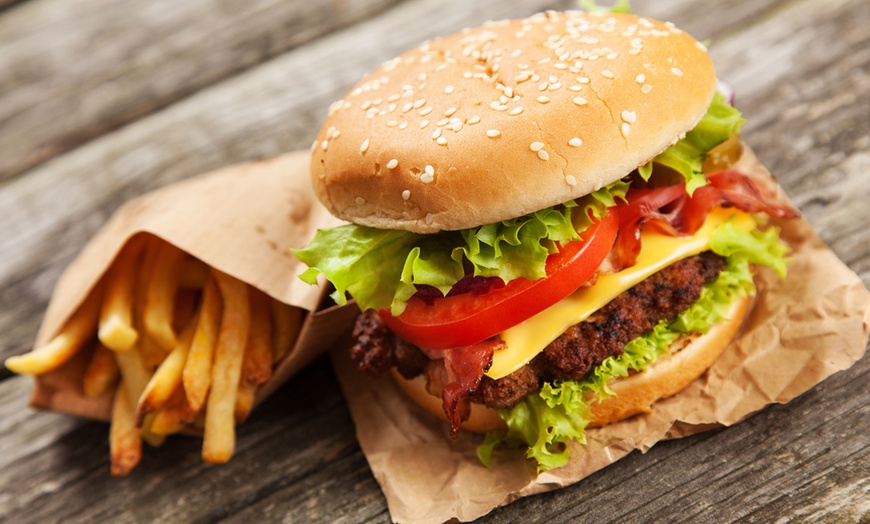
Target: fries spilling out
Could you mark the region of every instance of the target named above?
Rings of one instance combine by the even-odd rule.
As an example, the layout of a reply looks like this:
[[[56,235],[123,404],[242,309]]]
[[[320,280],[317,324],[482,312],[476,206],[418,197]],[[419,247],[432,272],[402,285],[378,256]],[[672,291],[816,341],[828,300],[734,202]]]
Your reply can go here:
[[[110,439],[111,471],[116,476],[126,475],[140,462],[143,441],[160,446],[166,435],[181,432],[203,433],[202,460],[211,463],[224,463],[232,457],[235,445],[235,426],[249,416],[258,388],[269,380],[278,362],[287,357],[297,339],[304,317],[304,310],[278,302],[261,291],[206,264],[159,238],[143,234],[133,237],[115,259],[105,275],[56,336],[30,353],[6,359],[6,367],[19,374],[42,375],[58,369],[78,354],[88,359],[80,387],[86,397],[112,396]]]

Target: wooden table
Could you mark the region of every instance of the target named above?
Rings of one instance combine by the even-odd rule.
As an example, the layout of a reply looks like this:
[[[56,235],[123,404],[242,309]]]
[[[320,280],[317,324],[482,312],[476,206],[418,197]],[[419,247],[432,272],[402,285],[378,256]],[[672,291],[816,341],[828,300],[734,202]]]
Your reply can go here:
[[[86,241],[121,203],[146,191],[224,165],[308,147],[328,107],[368,70],[422,40],[492,19],[526,15],[542,9],[572,7],[572,2],[497,0],[234,1],[0,0],[0,359],[29,350],[57,276]],[[389,521],[385,501],[356,442],[353,425],[327,360],[320,359],[266,402],[239,431],[237,455],[225,466],[208,466],[199,461],[199,440],[173,437],[160,449],[147,449],[142,464],[126,479],[109,477],[106,424],[27,409],[32,380],[0,372],[0,522],[285,520],[291,522]],[[866,0],[634,0],[635,12],[673,21],[702,40],[710,39],[719,74],[736,86],[737,102],[747,118],[744,136],[829,245],[866,283],[870,283],[870,14]],[[531,521],[776,521],[780,519],[865,522],[870,516],[870,356],[786,405],[770,407],[734,427],[657,445],[645,455],[633,454],[572,487],[518,501],[481,519],[486,522]]]

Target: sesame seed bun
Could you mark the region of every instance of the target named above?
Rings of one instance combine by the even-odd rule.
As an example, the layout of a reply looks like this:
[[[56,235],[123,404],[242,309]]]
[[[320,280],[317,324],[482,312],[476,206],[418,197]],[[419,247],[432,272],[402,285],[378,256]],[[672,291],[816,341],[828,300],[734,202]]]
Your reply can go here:
[[[680,339],[671,344],[671,353],[651,364],[644,372],[617,379],[608,385],[616,394],[592,405],[590,427],[598,427],[620,421],[633,415],[651,412],[655,401],[675,395],[701,376],[717,359],[734,337],[751,309],[752,297],[748,296],[734,302],[726,315],[726,320],[717,323],[705,334]],[[410,380],[403,378],[396,370],[392,369],[393,378],[407,396],[430,413],[447,422],[441,399],[427,392],[425,379],[422,375]],[[505,428],[505,424],[496,411],[480,404],[472,403],[470,418],[462,423],[462,428],[479,433],[484,433]]]
[[[631,15],[552,11],[521,20],[497,22],[429,42],[390,61],[368,75],[342,99],[334,103],[312,149],[312,179],[316,193],[331,212],[342,219],[372,227],[428,233],[468,228],[516,217],[583,196],[630,173],[675,142],[703,117],[715,91],[716,79],[712,63],[701,43],[672,25]]]

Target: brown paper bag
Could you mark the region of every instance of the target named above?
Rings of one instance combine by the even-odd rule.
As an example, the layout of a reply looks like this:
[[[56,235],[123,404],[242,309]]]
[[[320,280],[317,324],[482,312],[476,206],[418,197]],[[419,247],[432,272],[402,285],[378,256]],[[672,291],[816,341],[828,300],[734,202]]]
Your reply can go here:
[[[639,448],[643,453],[661,439],[676,438],[735,423],[772,403],[785,403],[836,372],[848,368],[863,356],[870,326],[870,295],[860,279],[823,244],[805,219],[776,222],[793,251],[788,278],[783,282],[770,271],[762,271],[756,280],[759,296],[743,331],[708,372],[676,396],[657,402],[651,414],[636,416],[608,427],[587,430],[587,445],[571,445],[571,460],[566,466],[538,474],[520,451],[496,450],[491,469],[479,464],[475,451],[482,439],[466,432],[453,442],[446,426],[406,400],[389,377],[373,381],[356,371],[344,348],[337,348],[330,354],[355,422],[358,438],[372,470],[386,497],[393,520],[404,523],[439,523],[454,518],[468,522],[518,498],[572,484]],[[750,150],[746,153],[737,168],[748,174],[767,175]]]
[[[288,249],[306,245],[318,228],[340,224],[314,198],[309,179],[309,154],[305,151],[292,153],[273,159],[234,166],[174,184],[128,202],[100,230],[65,271],[56,286],[37,339],[37,346],[54,336],[100,280],[124,245],[136,235],[145,233],[157,236],[208,264],[261,290],[277,300],[309,311],[294,348],[275,370],[273,375],[257,392],[257,403],[269,395],[312,359],[324,351],[352,324],[353,309],[335,307],[319,310],[324,286],[310,286],[296,277],[304,269]],[[53,372],[37,377],[31,404],[35,407],[102,420],[110,419],[111,394],[96,398],[85,397],[81,385],[88,354],[81,350],[74,358]]]

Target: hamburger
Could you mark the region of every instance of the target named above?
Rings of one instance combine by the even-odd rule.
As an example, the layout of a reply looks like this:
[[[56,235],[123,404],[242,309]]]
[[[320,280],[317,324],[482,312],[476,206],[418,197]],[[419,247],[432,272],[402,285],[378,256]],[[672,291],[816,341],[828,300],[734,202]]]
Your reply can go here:
[[[608,424],[652,409],[655,401],[679,392],[708,369],[737,332],[750,307],[755,267],[766,264],[784,276],[787,250],[767,218],[798,215],[778,197],[775,181],[749,177],[732,168],[744,149],[738,131],[744,119],[717,88],[719,82],[704,46],[674,25],[623,13],[545,12],[526,19],[494,22],[426,43],[380,66],[332,106],[312,149],[311,177],[317,196],[333,214],[351,224],[319,232],[308,247],[293,253],[310,268],[300,277],[313,284],[321,273],[335,288],[333,296],[340,304],[352,297],[361,310],[354,329],[353,360],[370,376],[392,375],[407,396],[448,423],[454,439],[461,428],[487,434],[478,454],[486,464],[497,445],[523,446],[541,470],[556,467],[568,460],[567,442],[584,440],[585,427]]]

